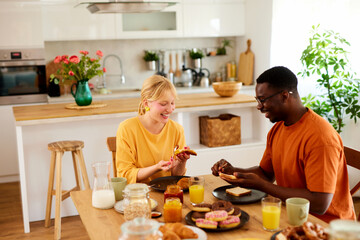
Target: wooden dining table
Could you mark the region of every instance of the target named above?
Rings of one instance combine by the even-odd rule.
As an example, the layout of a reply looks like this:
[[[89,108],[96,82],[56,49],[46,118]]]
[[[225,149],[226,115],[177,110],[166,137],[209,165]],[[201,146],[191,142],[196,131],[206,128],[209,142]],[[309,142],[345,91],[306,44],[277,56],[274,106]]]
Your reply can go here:
[[[70,194],[73,201],[90,238],[94,240],[111,239],[118,239],[121,234],[121,226],[125,221],[123,214],[117,212],[114,208],[103,210],[92,207],[92,190],[85,190],[83,191],[74,191]],[[227,231],[217,232],[206,232],[207,239],[212,240],[218,239],[231,240],[245,238],[271,239],[274,233],[263,229],[262,222],[261,201],[248,204],[235,205],[245,212],[250,216],[249,220],[246,224],[239,228]],[[218,199],[214,197],[212,193],[214,189],[230,184],[218,177],[211,175],[204,175],[205,181],[205,186],[204,201],[208,203],[216,202]],[[164,196],[163,192],[153,190],[149,193],[150,197],[157,201],[158,205],[156,208],[157,211],[163,212],[163,208]],[[185,191],[184,196],[182,214],[183,219],[182,222],[186,225],[185,217],[191,210],[191,203],[189,197],[189,193]],[[283,203],[282,206],[280,220],[280,230],[292,225],[287,222],[286,206]],[[328,227],[328,224],[312,215],[310,213],[307,220],[314,223],[318,223],[324,227]],[[162,217],[154,219],[160,222],[164,222],[164,218]]]

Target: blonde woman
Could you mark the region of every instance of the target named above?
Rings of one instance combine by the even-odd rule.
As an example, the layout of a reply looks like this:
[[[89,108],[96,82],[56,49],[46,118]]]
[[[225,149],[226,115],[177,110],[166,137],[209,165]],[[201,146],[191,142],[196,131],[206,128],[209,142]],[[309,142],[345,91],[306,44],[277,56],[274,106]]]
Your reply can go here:
[[[141,98],[138,110],[138,116],[126,120],[120,123],[117,131],[116,140],[117,144],[116,159],[117,177],[127,177],[128,183],[142,182],[147,183],[158,177],[184,175],[186,171],[185,165],[190,156],[189,154],[183,153],[171,160],[175,146],[178,145],[181,149],[186,146],[183,127],[179,124],[169,118],[172,113],[175,109],[176,90],[171,82],[166,78],[155,74],[144,81],[141,92]]]

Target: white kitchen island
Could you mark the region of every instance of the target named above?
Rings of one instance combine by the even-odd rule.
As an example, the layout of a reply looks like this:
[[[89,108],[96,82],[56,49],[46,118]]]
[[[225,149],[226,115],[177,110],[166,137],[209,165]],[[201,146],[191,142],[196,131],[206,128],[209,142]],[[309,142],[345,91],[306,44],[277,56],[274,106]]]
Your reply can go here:
[[[24,229],[25,233],[30,231],[29,222],[43,220],[45,216],[46,197],[48,184],[50,161],[50,153],[47,148],[47,143],[63,140],[83,140],[85,144],[83,151],[90,183],[93,183],[92,163],[98,161],[111,161],[111,153],[107,150],[106,137],[115,136],[118,125],[123,120],[137,115],[137,109],[139,98],[125,98],[123,99],[102,101],[108,106],[102,108],[82,110],[74,110],[66,109],[64,104],[46,104],[42,105],[13,107],[16,124],[17,145],[20,176]],[[213,93],[201,93],[199,94],[188,94],[180,95],[176,103],[176,109],[171,118],[184,126],[187,145],[191,146],[199,155],[191,158],[187,165],[187,175],[209,174],[211,166],[217,161],[224,157],[236,166],[248,167],[258,164],[265,147],[266,134],[270,125],[256,108],[256,102],[253,96],[239,94],[229,98],[222,98]],[[213,117],[223,113],[231,113],[241,117],[241,144],[223,147],[209,148],[200,144],[198,117],[206,115]],[[71,189],[75,182],[70,153],[65,153],[62,170],[63,189]],[[62,202],[61,217],[78,214],[70,198]]]

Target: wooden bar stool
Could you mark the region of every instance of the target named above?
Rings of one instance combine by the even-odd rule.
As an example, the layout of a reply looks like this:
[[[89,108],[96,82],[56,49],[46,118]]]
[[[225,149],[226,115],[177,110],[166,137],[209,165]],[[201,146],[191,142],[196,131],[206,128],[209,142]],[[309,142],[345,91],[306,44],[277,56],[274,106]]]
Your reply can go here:
[[[55,195],[55,228],[54,239],[61,239],[61,219],[60,210],[61,202],[70,196],[70,192],[73,191],[81,190],[81,180],[80,176],[79,171],[80,170],[84,185],[86,189],[90,189],[90,187],[87,173],[83,156],[82,149],[84,146],[84,142],[80,141],[59,141],[57,142],[49,143],[48,148],[51,152],[51,158],[49,178],[48,192],[47,197],[47,203],[45,219],[45,227],[49,227],[50,225],[51,210],[52,200],[52,196]],[[72,155],[75,177],[76,182],[76,186],[70,190],[62,190],[62,157],[65,151],[71,151]],[[56,169],[56,187],[54,191],[54,175]]]

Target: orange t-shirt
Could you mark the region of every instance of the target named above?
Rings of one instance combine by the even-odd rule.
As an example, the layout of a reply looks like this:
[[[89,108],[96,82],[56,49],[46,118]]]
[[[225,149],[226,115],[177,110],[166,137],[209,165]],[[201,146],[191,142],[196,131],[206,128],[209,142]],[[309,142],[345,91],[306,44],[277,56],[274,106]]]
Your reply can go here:
[[[277,185],[292,188],[306,188],[312,192],[316,192],[333,193],[333,198],[329,207],[324,215],[315,215],[323,220],[328,222],[333,219],[337,218],[346,219],[355,219],[355,215],[353,207],[353,202],[350,194],[347,169],[341,137],[329,123],[310,109],[306,112],[300,120],[291,126],[285,126],[283,122],[277,122],[268,133],[266,148],[260,166],[264,171],[274,173]]]

